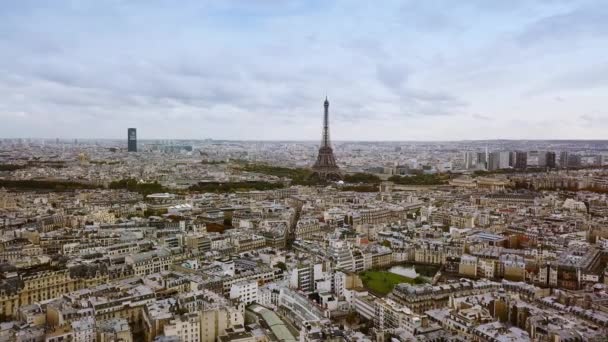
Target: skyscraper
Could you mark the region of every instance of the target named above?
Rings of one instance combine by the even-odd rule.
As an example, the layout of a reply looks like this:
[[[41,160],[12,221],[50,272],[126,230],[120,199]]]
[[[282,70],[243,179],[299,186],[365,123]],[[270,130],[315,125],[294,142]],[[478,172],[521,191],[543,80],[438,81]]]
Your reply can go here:
[[[487,162],[488,160],[487,155],[487,151],[485,152],[478,152],[477,155],[477,164],[479,168],[488,170],[487,169],[488,167]]]
[[[488,170],[493,170],[510,168],[509,167],[510,152],[506,151],[499,151],[501,152],[496,151],[498,152],[493,152],[489,154],[488,166]]]
[[[568,167],[577,168],[581,166],[582,164],[582,159],[580,155],[572,154],[571,153],[568,157],[568,164],[567,162]]]
[[[472,169],[476,166],[477,162],[477,154],[474,152],[466,151],[468,152],[464,152],[463,156],[464,162],[464,168],[468,170],[468,169]]]
[[[527,152],[523,151],[515,151],[515,160],[514,167],[517,169],[525,169],[527,166]]]
[[[137,152],[137,137],[136,128],[128,128],[128,152]]]
[[[546,153],[546,166],[549,168],[556,168],[556,153],[554,152],[550,152],[550,151]]]
[[[330,141],[329,132],[329,113],[328,115],[329,102],[326,97],[324,104],[324,116],[322,136],[321,146],[320,146],[317,159],[312,168],[313,172],[313,175],[323,180],[337,180],[342,179],[342,174],[336,163]]]
[[[604,159],[602,155],[596,155],[595,158],[594,165],[599,166],[600,166],[604,163],[603,162]]]
[[[488,167],[487,169],[491,171],[496,170],[500,168],[500,156],[499,152],[493,152],[489,154],[488,163]]]
[[[559,163],[561,168],[567,168],[568,166],[569,154],[570,153],[566,151],[562,151],[560,154],[560,156]]]
[[[545,151],[539,151],[538,156],[538,166],[541,167],[546,167],[547,163],[547,152]]]

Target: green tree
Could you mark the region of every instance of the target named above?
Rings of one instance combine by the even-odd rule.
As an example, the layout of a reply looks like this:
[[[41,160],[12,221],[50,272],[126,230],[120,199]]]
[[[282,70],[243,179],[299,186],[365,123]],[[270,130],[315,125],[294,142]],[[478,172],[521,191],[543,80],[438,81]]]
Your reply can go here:
[[[259,181],[253,181],[251,182],[229,182],[225,183],[213,182],[202,182],[196,185],[192,185],[188,190],[194,191],[205,192],[222,193],[226,193],[240,191],[259,190],[259,191],[279,189],[284,188],[284,184],[280,183],[275,183]]]
[[[358,320],[358,314],[355,312],[351,312],[346,316],[345,321],[350,325],[356,324]]]
[[[136,192],[144,195],[148,195],[154,193],[165,192],[169,191],[156,181],[151,183],[139,182],[135,179],[129,178],[131,179],[124,179],[117,181],[111,182],[108,187],[111,189],[124,189],[130,191]]]
[[[377,184],[361,184],[359,185],[346,185],[339,188],[339,190],[343,191],[364,192],[376,192],[379,190]]]
[[[429,174],[419,174],[421,175],[403,176],[395,175],[390,177],[389,180],[397,184],[404,185],[438,185],[445,184],[449,178],[449,175]]]
[[[348,174],[344,176],[344,181],[348,183],[358,183],[373,184],[377,184],[381,182],[381,179],[377,176],[373,174],[365,173],[356,173],[354,174]]]
[[[242,170],[252,172],[275,176],[278,177],[291,179],[292,183],[298,185],[314,185],[318,183],[312,177],[312,171],[308,169],[300,168],[291,168],[267,165],[268,164],[246,164],[242,166]]]

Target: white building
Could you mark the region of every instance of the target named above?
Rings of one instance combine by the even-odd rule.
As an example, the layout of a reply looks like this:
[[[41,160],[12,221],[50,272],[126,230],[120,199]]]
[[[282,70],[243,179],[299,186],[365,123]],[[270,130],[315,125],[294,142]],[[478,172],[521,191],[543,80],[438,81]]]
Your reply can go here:
[[[569,198],[564,201],[563,206],[564,209],[572,210],[577,211],[586,212],[587,208],[584,202],[575,200],[570,198]]]
[[[294,291],[282,287],[279,297],[279,306],[283,308],[288,318],[300,329],[305,322],[319,322],[327,320],[321,310],[313,303],[305,297]]]
[[[172,262],[171,253],[165,249],[160,249],[147,252],[125,256],[125,263],[133,268],[136,275],[141,276],[168,270]]]
[[[86,317],[79,320],[71,322],[73,333],[74,342],[95,342],[96,338],[95,319],[92,317]]]
[[[164,326],[164,336],[175,336],[179,337],[181,342],[200,342],[201,340],[200,331],[201,327],[200,320],[200,316],[196,313],[189,313],[177,317],[168,324]]]
[[[230,291],[230,299],[237,299],[246,304],[250,304],[258,301],[258,285],[257,281],[253,280],[243,281],[232,284]]]
[[[290,288],[299,289],[307,293],[315,291],[315,281],[319,279],[323,279],[322,264],[318,263],[319,264],[312,264],[302,265],[297,267],[292,270],[290,277]]]

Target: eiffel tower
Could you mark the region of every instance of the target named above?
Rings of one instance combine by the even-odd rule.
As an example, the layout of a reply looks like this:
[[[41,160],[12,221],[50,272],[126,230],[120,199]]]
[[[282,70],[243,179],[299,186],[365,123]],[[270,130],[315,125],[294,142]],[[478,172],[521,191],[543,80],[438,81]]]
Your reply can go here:
[[[322,138],[321,145],[319,149],[318,156],[316,161],[312,168],[313,172],[313,177],[317,177],[322,180],[336,181],[342,179],[342,174],[338,166],[337,166],[331,145],[329,135],[329,115],[328,111],[329,107],[329,102],[326,96],[324,104],[324,117]]]

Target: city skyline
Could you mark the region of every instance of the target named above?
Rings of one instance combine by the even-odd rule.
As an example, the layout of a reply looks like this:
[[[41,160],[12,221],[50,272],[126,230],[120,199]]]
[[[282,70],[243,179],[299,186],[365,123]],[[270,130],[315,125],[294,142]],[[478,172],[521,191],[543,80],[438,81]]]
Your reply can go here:
[[[0,104],[0,137],[122,138],[125,127],[137,127],[143,137],[244,140],[315,140],[318,135],[319,115],[318,105],[327,92],[333,102],[333,136],[336,141],[448,141],[501,139],[601,139],[608,120],[602,101],[608,78],[605,51],[608,28],[602,19],[608,11],[608,5],[599,1],[520,1],[507,5],[477,1],[462,3],[392,1],[376,7],[358,1],[234,1],[220,2],[183,2],[178,9],[167,2],[145,3],[113,1],[101,4],[59,1],[50,6],[28,1],[3,5],[0,16],[3,33],[0,45],[6,56],[0,63]]]
[[[608,77],[608,0],[381,0],[100,0],[19,0],[0,3],[0,156],[0,341],[73,342],[111,341],[134,342],[382,342],[608,341],[608,112],[604,103]]]

